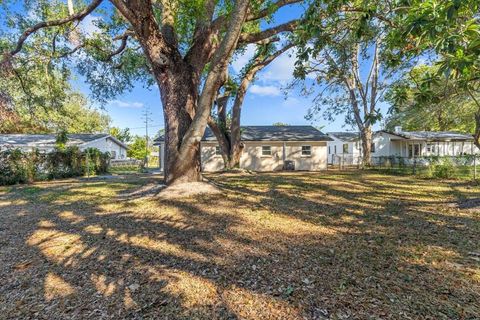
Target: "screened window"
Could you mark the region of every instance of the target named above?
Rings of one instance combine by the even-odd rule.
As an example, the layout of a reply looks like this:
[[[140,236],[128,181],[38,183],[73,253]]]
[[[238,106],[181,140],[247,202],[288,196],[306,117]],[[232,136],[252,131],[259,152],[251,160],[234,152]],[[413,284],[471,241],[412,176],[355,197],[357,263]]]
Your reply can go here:
[[[337,147],[335,144],[334,149],[334,154],[337,154]]]
[[[331,154],[331,146],[328,146],[328,154]]]
[[[371,151],[372,153],[376,152],[376,147],[375,143],[372,143],[371,146]]]
[[[306,145],[302,146],[302,156],[311,156],[311,146],[309,145]]]
[[[217,145],[215,148],[215,155],[221,155],[221,151],[220,146]]]
[[[262,146],[262,156],[271,156],[272,152],[271,154],[271,146]]]
[[[343,144],[343,153],[348,153],[348,144]]]

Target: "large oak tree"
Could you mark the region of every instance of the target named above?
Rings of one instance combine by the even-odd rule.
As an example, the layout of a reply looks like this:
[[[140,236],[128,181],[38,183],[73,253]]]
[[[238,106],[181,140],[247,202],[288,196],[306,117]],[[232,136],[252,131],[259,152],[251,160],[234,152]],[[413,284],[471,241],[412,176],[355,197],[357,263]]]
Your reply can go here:
[[[70,0],[67,6],[60,3],[39,1],[45,11],[39,11],[37,22],[23,21],[18,27],[20,34],[17,41],[2,54],[1,70],[5,75],[16,68],[16,56],[22,55],[22,49],[29,46],[29,39],[42,31],[50,44],[49,56],[55,61],[76,54],[81,72],[92,85],[95,95],[99,98],[111,97],[132,86],[135,80],[149,80],[159,87],[165,122],[166,154],[165,179],[167,183],[194,181],[201,179],[200,168],[199,143],[211,114],[211,109],[219,89],[224,83],[229,61],[237,47],[250,43],[261,42],[280,32],[291,30],[296,26],[296,20],[265,28],[260,28],[260,22],[270,17],[280,8],[301,0],[254,1],[250,0],[224,1],[208,0],[194,1],[103,0],[94,0],[77,9]],[[112,13],[103,16],[97,23],[97,33],[94,37],[85,36],[79,29],[80,22],[96,10],[100,16],[103,12]],[[34,48],[30,47],[28,53],[36,54]]]

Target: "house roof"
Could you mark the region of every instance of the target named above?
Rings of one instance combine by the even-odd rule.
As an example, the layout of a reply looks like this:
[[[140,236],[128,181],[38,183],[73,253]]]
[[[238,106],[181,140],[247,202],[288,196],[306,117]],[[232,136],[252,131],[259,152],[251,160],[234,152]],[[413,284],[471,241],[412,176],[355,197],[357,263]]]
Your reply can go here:
[[[401,137],[405,139],[420,140],[432,140],[437,141],[462,140],[464,141],[469,140],[473,140],[473,135],[467,134],[451,131],[408,131],[394,132],[384,131],[384,132]]]
[[[394,132],[383,130],[372,133],[374,136],[380,133],[385,133],[393,135],[399,137],[403,139],[412,140],[427,140],[440,141],[461,140],[465,141],[469,140],[473,140],[473,136],[471,135],[450,131],[408,131]],[[360,139],[360,134],[357,132],[329,132],[327,134],[345,142],[351,142],[356,141]]]
[[[241,140],[244,141],[331,141],[332,139],[317,129],[312,126],[241,126]],[[215,141],[216,138],[210,128],[207,127],[203,136],[202,141]],[[154,140],[157,144],[162,141],[164,141],[164,137],[160,136]]]
[[[360,133],[358,132],[328,132],[327,135],[332,136],[342,141],[347,142],[351,142],[356,141],[360,139]]]
[[[0,134],[0,146],[23,147],[41,148],[50,147],[54,147],[56,144],[56,140],[57,136],[54,134]],[[68,134],[67,137],[68,137],[67,144],[69,146],[77,146],[103,138],[109,138],[126,149],[127,147],[124,143],[113,137],[108,134]]]

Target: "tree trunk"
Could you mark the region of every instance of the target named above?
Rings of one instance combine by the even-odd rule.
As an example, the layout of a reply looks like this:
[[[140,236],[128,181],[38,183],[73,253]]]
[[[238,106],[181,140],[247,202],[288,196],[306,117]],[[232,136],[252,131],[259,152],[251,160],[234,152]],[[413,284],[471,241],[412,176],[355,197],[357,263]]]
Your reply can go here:
[[[188,152],[181,156],[179,150],[182,143],[182,138],[190,127],[195,110],[195,104],[197,100],[198,93],[194,75],[187,69],[183,63],[177,63],[172,70],[167,70],[157,75],[157,81],[160,89],[165,121],[165,157],[164,178],[166,184],[201,181],[200,142],[194,143],[189,147]],[[185,70],[177,70],[182,68]]]
[[[480,109],[476,112],[475,117],[475,121],[476,125],[475,126],[474,139],[474,143],[477,148],[480,149]]]
[[[241,153],[243,149],[243,144],[239,141],[233,142],[232,140],[231,144],[231,148],[229,158],[229,160],[227,164],[227,169],[232,170],[230,169],[239,168],[240,164],[240,161]]]
[[[365,126],[361,132],[362,146],[362,162],[364,166],[370,166],[371,164],[371,153],[372,135],[372,131],[371,126]]]

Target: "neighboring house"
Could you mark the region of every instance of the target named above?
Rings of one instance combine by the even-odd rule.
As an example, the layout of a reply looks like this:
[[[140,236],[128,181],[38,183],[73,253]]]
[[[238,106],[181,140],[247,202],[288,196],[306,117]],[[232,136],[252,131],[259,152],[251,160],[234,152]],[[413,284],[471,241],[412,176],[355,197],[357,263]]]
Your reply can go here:
[[[327,142],[331,140],[328,136],[311,126],[241,126],[241,140],[244,146],[240,160],[240,168],[255,171],[275,171],[282,170],[288,166],[293,165],[288,169],[311,171],[316,171],[326,169],[327,165]],[[221,171],[224,167],[223,159],[220,152],[220,148],[216,139],[211,130],[207,128],[201,142],[201,160],[202,170],[206,172]],[[155,139],[154,144],[159,146],[160,158],[160,166],[163,171],[164,155],[164,136]]]
[[[469,154],[479,154],[480,150],[474,145],[474,140],[472,135],[455,132],[411,131],[403,131],[401,127],[396,127],[392,133],[384,130],[373,133],[371,151],[372,149],[372,158],[390,156],[402,157],[409,158],[431,156],[455,156]],[[338,163],[342,160],[350,164],[357,164],[361,162],[362,148],[360,136],[358,132],[331,132],[326,134],[334,140],[328,143],[328,159],[329,163]]]
[[[127,152],[127,145],[112,136],[108,134],[68,134],[67,146],[78,146],[80,150],[84,150],[88,148],[96,148],[102,152],[109,152],[112,159],[125,159]],[[7,148],[18,148],[24,151],[30,151],[34,149],[37,149],[42,152],[50,152],[55,148],[57,135],[51,134],[0,134],[0,150],[3,150]]]

